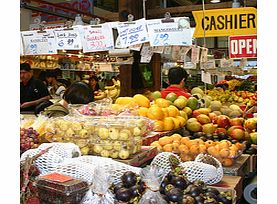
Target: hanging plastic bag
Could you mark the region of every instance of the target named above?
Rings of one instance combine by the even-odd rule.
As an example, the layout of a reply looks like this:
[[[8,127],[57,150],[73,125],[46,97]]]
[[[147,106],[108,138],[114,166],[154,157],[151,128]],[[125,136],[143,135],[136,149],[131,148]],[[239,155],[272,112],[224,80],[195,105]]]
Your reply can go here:
[[[141,176],[143,182],[144,180],[147,189],[145,193],[143,195],[139,202],[139,204],[167,204],[167,201],[163,199],[163,197],[161,193],[159,191],[161,182],[166,174],[166,171],[163,169],[156,166],[152,166],[150,165],[141,170]]]

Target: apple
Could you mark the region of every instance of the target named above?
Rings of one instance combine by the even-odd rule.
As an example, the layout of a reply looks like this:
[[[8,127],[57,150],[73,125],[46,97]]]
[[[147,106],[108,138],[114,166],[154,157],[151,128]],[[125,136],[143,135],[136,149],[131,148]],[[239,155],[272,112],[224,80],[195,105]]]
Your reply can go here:
[[[208,115],[211,120],[211,122],[215,123],[217,120],[218,115],[216,113],[212,112],[208,114]]]
[[[241,129],[236,128],[238,129],[234,129],[230,132],[230,136],[234,139],[238,140],[239,142],[239,140],[243,140],[245,136],[245,131]]]
[[[185,108],[187,103],[187,99],[185,97],[183,98],[179,98],[179,97],[172,103],[180,110],[181,110]]]
[[[203,125],[202,126],[202,131],[207,134],[211,134],[215,132],[214,131],[216,130],[217,125],[215,125],[212,123],[208,123]]]
[[[251,142],[254,144],[257,144],[257,132],[252,132],[254,133],[250,133]]]
[[[211,119],[209,118],[210,117],[204,114],[201,114],[196,117],[198,121],[202,124],[204,124],[211,123]]]
[[[102,139],[107,139],[109,136],[109,130],[106,128],[99,128],[98,132],[98,136]]]
[[[194,122],[190,122],[186,124],[186,129],[190,130],[189,131],[195,132],[199,132],[203,129],[202,128],[201,122],[200,124],[198,121],[192,121]]]
[[[232,131],[232,130],[236,129],[240,129],[244,130],[243,126],[232,126],[227,130],[227,134],[230,135]]]
[[[155,101],[157,98],[162,98],[161,92],[160,91],[156,91],[152,93],[152,95]]]
[[[230,121],[230,125],[233,126],[237,126],[235,125],[239,126],[243,126],[244,122],[244,118],[240,117],[241,118],[231,118]]]
[[[198,109],[192,111],[192,116],[193,118],[197,118],[197,116],[199,116],[201,114],[198,110]]]
[[[229,127],[230,125],[230,120],[228,116],[223,115],[219,115],[217,118],[216,124],[217,122],[218,126],[218,127],[225,128]]]
[[[179,97],[173,92],[171,92],[167,94],[166,99],[172,102],[172,103]]]
[[[252,131],[256,130],[257,128],[257,118],[249,118],[251,119],[247,119],[244,123],[245,130],[246,129]]]
[[[224,128],[215,128],[217,129],[213,132],[218,134],[220,133],[222,133],[226,134],[227,132],[228,131]]]
[[[119,130],[115,128],[109,128],[109,135],[110,139],[115,140],[117,140],[119,137]]]

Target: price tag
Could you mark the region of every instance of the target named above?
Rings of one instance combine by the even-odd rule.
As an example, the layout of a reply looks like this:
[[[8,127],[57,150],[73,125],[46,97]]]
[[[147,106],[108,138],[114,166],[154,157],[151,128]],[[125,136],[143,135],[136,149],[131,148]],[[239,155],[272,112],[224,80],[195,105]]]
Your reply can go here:
[[[129,48],[130,50],[139,51],[141,50],[142,44],[137,44],[135,45],[129,46]]]
[[[172,51],[172,46],[166,46],[164,49],[164,50],[163,54],[168,55],[170,55]]]
[[[154,46],[153,48],[152,46],[152,51],[153,53],[157,53],[162,54],[164,50],[164,46]]]
[[[192,45],[191,31],[190,27],[186,26],[187,27],[181,27],[179,23],[180,18],[171,18],[175,21],[173,22],[167,23],[163,23],[161,19],[147,20],[147,27],[149,35],[150,45],[153,46],[179,45],[188,46]]]
[[[25,31],[21,32],[21,34],[23,45],[23,51],[24,55],[40,55],[57,54],[56,44],[54,32],[51,30],[47,30],[47,31],[40,33],[39,33],[36,31]]]
[[[198,63],[199,61],[200,51],[200,47],[192,47],[191,58],[191,62],[194,63]]]
[[[209,84],[212,84],[211,78],[211,74],[209,72],[201,71],[201,78],[202,82]]]
[[[221,59],[220,62],[220,66],[221,68],[228,67],[233,67],[234,66],[233,59],[227,59],[229,60],[225,59]]]
[[[24,55],[23,47],[22,36],[20,34],[20,54],[21,56]]]
[[[97,26],[83,26],[81,31],[82,35],[83,51],[84,53],[88,52],[105,51],[109,50],[114,49],[114,41],[112,29],[108,23],[107,23]]]
[[[151,60],[153,54],[152,49],[152,47],[150,47],[149,43],[144,43],[144,44],[141,51],[141,58],[140,62],[143,63],[149,63]]]
[[[56,44],[57,50],[78,50],[82,49],[81,37],[80,35],[79,28],[76,27],[71,29],[65,30],[67,29],[61,30],[55,30]]]
[[[186,57],[188,52],[190,51],[191,47],[192,46],[185,46],[181,47],[181,48],[179,52],[179,59],[183,61],[186,61]]]
[[[149,41],[148,39],[148,35],[146,27],[146,22],[144,18],[139,20],[131,22],[122,22],[117,24],[117,26],[118,34],[121,46],[121,47],[126,48],[133,45],[144,43]]]
[[[201,53],[200,62],[206,62],[208,58],[207,56],[208,54],[208,49],[206,48],[202,48]]]
[[[204,70],[208,69],[212,69],[216,68],[215,64],[215,60],[209,60],[205,62],[201,62],[200,65],[201,69],[205,69]]]

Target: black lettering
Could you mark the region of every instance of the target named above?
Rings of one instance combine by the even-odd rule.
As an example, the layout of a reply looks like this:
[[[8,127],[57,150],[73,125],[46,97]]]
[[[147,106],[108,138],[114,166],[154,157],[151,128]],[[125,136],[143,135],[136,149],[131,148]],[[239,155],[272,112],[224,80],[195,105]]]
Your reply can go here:
[[[234,29],[237,29],[237,14],[235,14],[234,17]]]
[[[222,30],[224,28],[224,24],[223,19],[224,21],[224,16],[220,15],[217,17],[218,24],[217,27],[217,29]],[[222,19],[222,20],[221,21],[221,19]],[[220,27],[220,25],[221,25],[221,26]]]
[[[232,23],[232,15],[230,15],[230,20],[228,20],[228,15],[225,15],[225,29],[232,29],[233,28]],[[228,28],[228,24],[230,24],[230,28]]]
[[[204,26],[206,31],[207,30],[208,30],[209,25],[207,25],[207,21],[208,21],[209,21],[209,19],[206,15],[204,19],[203,17],[202,22],[202,28],[204,31]],[[205,19],[207,20],[205,23]],[[205,26],[206,26],[206,27],[205,28]]]
[[[248,28],[245,26],[243,26],[243,23],[246,22],[246,19],[243,19],[243,17],[246,17],[246,14],[240,14],[239,17],[239,21],[240,19],[239,26],[240,24],[239,28]]]
[[[218,30],[216,28],[216,24],[214,16],[211,16],[210,26],[210,30],[212,30],[213,28],[211,27],[215,27],[214,28],[214,30]]]
[[[251,28],[256,28],[255,20],[256,16],[255,14],[248,14],[247,17],[247,27],[249,28],[253,27]],[[252,26],[249,24],[252,23]]]

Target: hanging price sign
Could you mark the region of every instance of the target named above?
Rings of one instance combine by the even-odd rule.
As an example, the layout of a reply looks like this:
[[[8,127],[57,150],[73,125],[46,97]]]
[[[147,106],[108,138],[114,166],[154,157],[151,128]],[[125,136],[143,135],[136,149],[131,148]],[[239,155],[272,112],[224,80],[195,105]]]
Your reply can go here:
[[[146,42],[148,42],[148,33],[146,27],[146,22],[144,18],[139,20],[131,22],[122,22],[117,24],[118,35],[119,37],[120,43],[122,48],[126,48],[133,45],[140,44]]]
[[[50,30],[48,30],[46,31],[40,32],[36,31],[25,31],[21,32],[21,34],[23,45],[23,53],[26,55],[40,55],[57,54],[56,44],[54,32]]]
[[[98,26],[83,26],[82,31],[83,52],[85,53],[88,52],[105,51],[109,50],[114,49],[114,41],[112,29],[109,24],[106,23]]]
[[[82,49],[81,37],[80,36],[79,28],[72,28],[68,29],[58,30],[53,31],[55,32],[56,42],[56,46],[58,50],[78,50]]]
[[[165,22],[161,19],[147,20],[147,27],[149,35],[150,45],[151,46],[158,46],[175,45],[179,45],[188,46],[192,45],[191,30],[189,24],[189,22],[184,18],[172,18],[173,22]],[[180,22],[186,22],[186,25],[180,24]],[[179,20],[181,19],[182,21]]]

